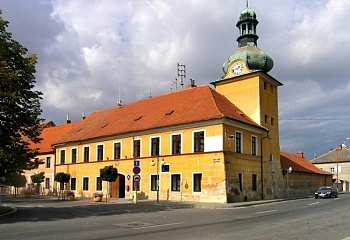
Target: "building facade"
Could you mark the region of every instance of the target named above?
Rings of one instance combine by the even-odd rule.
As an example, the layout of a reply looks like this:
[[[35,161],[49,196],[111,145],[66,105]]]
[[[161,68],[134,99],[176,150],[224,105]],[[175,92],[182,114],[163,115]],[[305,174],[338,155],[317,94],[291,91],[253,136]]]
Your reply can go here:
[[[285,197],[289,197],[310,196],[314,195],[315,191],[321,186],[328,186],[332,185],[333,179],[332,181],[333,175],[330,173],[328,173],[317,167],[308,160],[304,158],[303,152],[299,151],[297,154],[293,154],[280,151],[281,161],[281,165],[283,177],[283,181],[286,187]]]
[[[323,170],[332,174],[333,176],[333,185],[340,191],[350,191],[350,149],[344,145],[340,145],[335,149],[333,149],[326,153],[320,156],[315,158],[311,161],[314,165]]]
[[[119,175],[117,181],[112,184],[111,197],[132,198],[136,196],[142,198],[168,200],[186,200],[208,202],[224,202],[247,201],[280,197],[284,192],[283,178],[280,163],[278,117],[278,87],[283,85],[267,73],[273,66],[273,60],[257,47],[256,27],[258,23],[255,12],[248,7],[241,12],[237,25],[239,32],[237,51],[230,55],[223,68],[224,74],[222,78],[212,82],[215,90],[207,86],[196,87],[192,85],[186,89],[93,113],[53,144],[56,156],[56,172],[65,172],[71,175],[69,189],[76,192],[76,196],[90,196],[95,192],[106,192],[107,184],[100,179],[99,170],[105,166],[112,165],[118,168]]]
[[[38,149],[39,154],[35,157],[42,162],[36,169],[24,171],[23,175],[25,176],[27,181],[27,185],[24,190],[30,193],[35,194],[43,194],[48,195],[56,193],[56,185],[54,180],[55,170],[55,153],[52,147],[52,143],[56,141],[64,135],[68,131],[75,126],[75,123],[72,123],[68,120],[66,124],[56,126],[52,121],[43,123],[42,126],[42,131],[40,137],[43,140],[39,143],[30,143],[30,148],[34,149]],[[45,178],[39,189],[39,186],[36,186],[32,183],[31,178],[32,175],[40,173],[41,172],[45,172]]]

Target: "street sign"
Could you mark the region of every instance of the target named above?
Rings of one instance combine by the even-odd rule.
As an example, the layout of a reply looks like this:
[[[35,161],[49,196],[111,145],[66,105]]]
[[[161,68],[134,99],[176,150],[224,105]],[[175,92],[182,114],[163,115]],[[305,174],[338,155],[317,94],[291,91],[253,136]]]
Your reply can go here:
[[[135,182],[139,182],[141,178],[140,175],[134,175],[133,178]]]
[[[133,168],[133,173],[137,175],[141,172],[141,171],[140,167],[136,166]]]
[[[136,160],[134,162],[134,166],[140,166],[140,161]]]

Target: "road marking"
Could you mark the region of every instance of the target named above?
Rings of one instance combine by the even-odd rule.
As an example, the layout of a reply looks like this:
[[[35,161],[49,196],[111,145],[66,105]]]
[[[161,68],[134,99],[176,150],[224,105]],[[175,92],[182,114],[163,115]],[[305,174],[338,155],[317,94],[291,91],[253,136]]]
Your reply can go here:
[[[314,202],[316,203],[312,203],[308,204],[309,206],[317,204],[319,204],[319,202]]]
[[[132,228],[133,229],[139,229],[152,228],[159,227],[168,226],[177,225],[184,224],[187,222],[181,222],[177,223],[171,223],[167,224],[155,225],[140,227]]]
[[[270,211],[257,212],[254,214],[262,214],[274,212],[278,211],[276,210],[268,210]]]

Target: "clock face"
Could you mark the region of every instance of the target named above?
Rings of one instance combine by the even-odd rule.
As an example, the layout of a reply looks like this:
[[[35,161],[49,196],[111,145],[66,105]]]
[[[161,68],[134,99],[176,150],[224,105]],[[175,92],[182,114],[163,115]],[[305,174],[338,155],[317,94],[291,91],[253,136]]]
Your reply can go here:
[[[243,65],[240,63],[235,63],[232,68],[233,73],[236,75],[240,74],[241,73],[243,69]]]

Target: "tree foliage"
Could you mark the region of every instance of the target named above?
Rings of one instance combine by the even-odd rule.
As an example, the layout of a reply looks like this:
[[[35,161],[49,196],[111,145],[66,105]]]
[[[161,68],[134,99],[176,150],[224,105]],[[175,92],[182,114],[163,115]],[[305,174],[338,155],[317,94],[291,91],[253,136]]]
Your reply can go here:
[[[68,183],[70,179],[70,174],[62,172],[58,172],[57,174],[56,172],[54,179],[56,182],[63,183]]]
[[[100,176],[102,180],[102,181],[115,182],[118,176],[118,170],[111,165],[110,166],[106,166],[102,169],[100,169]]]
[[[34,157],[37,155],[37,149],[30,149],[29,142],[37,143],[40,142],[40,122],[43,120],[39,118],[42,111],[40,104],[42,93],[38,91],[33,90],[36,82],[34,74],[36,71],[35,66],[37,59],[36,55],[32,54],[27,54],[28,50],[18,42],[12,39],[12,34],[6,31],[9,22],[2,18],[0,10],[0,177],[6,177],[6,175],[20,173],[24,170],[36,169],[41,162]]]
[[[33,183],[39,184],[43,182],[44,182],[45,177],[45,173],[43,172],[39,172],[41,173],[31,175],[31,179]]]
[[[20,187],[25,187],[26,183],[26,179],[24,175],[18,174],[8,174],[4,183],[6,185],[12,186],[17,188]]]

